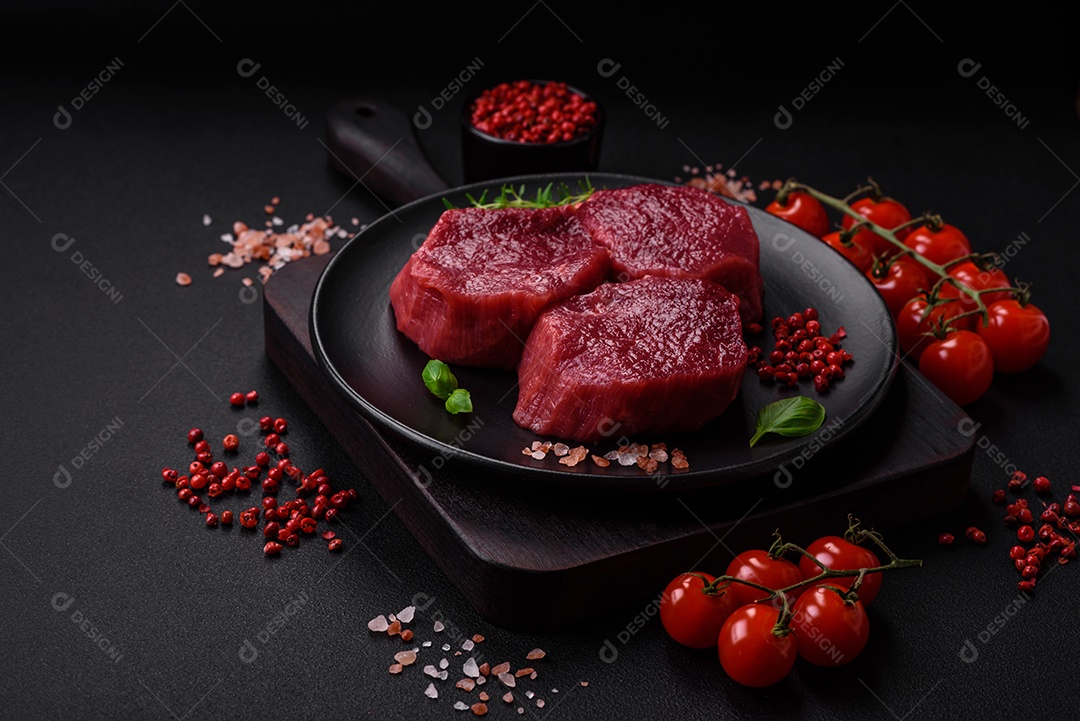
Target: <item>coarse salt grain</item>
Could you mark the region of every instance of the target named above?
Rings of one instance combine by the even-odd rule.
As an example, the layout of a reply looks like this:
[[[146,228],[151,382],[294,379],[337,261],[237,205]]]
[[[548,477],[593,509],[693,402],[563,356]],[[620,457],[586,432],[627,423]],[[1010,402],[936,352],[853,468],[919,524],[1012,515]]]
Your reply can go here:
[[[476,684],[479,685],[486,683],[487,679],[485,676],[481,675],[476,678]]]
[[[472,640],[476,643],[480,643],[484,641],[485,637],[477,632],[472,638]]]
[[[486,701],[490,700],[490,695],[485,692],[481,692],[478,694],[478,698],[482,701]]]
[[[689,464],[685,456],[682,451],[678,449],[674,449],[671,453],[671,466],[677,469],[684,469],[689,467]]]
[[[531,667],[527,667],[518,670],[514,675],[518,678],[528,675],[535,671]]]
[[[471,706],[472,713],[477,716],[482,716],[486,714],[488,710],[486,704],[482,703],[476,703]]]
[[[588,455],[588,450],[583,446],[579,446],[569,451],[570,452],[564,457],[559,459],[559,463],[572,467],[576,465]]]
[[[175,281],[178,286],[185,287],[191,285],[192,280],[190,276],[186,273],[180,272],[175,276]]]
[[[394,655],[394,659],[403,666],[408,666],[412,664],[416,661],[417,655],[415,651],[408,650],[399,652]]]
[[[467,692],[471,692],[475,687],[476,684],[474,680],[470,678],[465,678],[460,680],[455,683],[455,687],[463,690]]]
[[[450,644],[444,644],[441,646],[441,650],[446,651],[450,651],[451,647]]]
[[[463,666],[463,670],[466,675],[475,678],[480,675],[478,667],[474,658],[470,657],[465,662]]]
[[[605,458],[596,455],[592,455],[591,457],[595,465],[599,467],[610,467],[610,461]]]
[[[433,678],[437,678],[439,674],[438,669],[433,665],[428,664],[423,667],[423,673]]]
[[[513,702],[514,698],[512,692],[507,692],[502,696],[503,701],[509,704]]]
[[[579,686],[586,687],[590,684],[589,683],[588,681],[581,681]]]
[[[501,683],[506,686],[510,688],[516,687],[516,680],[515,676],[507,672],[502,673],[498,674],[498,678]]]
[[[425,691],[425,695],[429,698],[434,699],[438,697],[438,691],[433,683],[430,683]]]
[[[510,670],[510,666],[509,662],[503,662],[491,668],[491,674],[497,676],[507,672]]]
[[[373,632],[381,633],[386,631],[388,629],[389,625],[385,616],[384,615],[380,615],[368,622],[367,627]]]
[[[563,443],[556,443],[553,448],[555,455],[560,457],[564,456],[568,454],[570,450],[569,446]]]
[[[449,665],[449,661],[445,658],[444,658],[439,661],[439,668],[442,669],[446,669]]]
[[[475,645],[473,641],[467,638],[461,645],[462,650],[469,651],[473,649]]]
[[[454,704],[454,710],[464,711],[469,709],[469,705],[463,702],[459,701]]]
[[[211,225],[212,221],[211,216],[208,214],[204,214],[203,219],[202,217],[202,222],[204,226],[208,226]]]
[[[647,456],[640,456],[637,460],[637,466],[646,472],[646,473],[651,474],[655,472],[658,468],[658,462],[654,459]]]
[[[396,663],[389,666],[389,672],[392,674],[400,674],[402,670],[403,666],[400,664]]]
[[[536,700],[536,706],[539,708],[543,708],[545,704],[545,701],[541,698]]]
[[[397,615],[397,619],[404,623],[409,623],[413,620],[415,612],[415,606],[408,606],[401,610]]]
[[[433,626],[433,631],[436,633],[442,632],[445,628],[444,624],[440,621],[436,621]]]

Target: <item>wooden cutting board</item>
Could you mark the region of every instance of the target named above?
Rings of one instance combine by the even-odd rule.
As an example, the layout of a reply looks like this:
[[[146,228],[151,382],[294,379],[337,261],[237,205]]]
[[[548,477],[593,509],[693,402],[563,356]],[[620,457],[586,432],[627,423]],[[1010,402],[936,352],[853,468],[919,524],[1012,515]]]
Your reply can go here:
[[[973,438],[960,431],[965,412],[938,392],[907,364],[903,362],[885,400],[872,417],[848,436],[810,456],[798,469],[717,488],[693,491],[620,494],[520,486],[511,478],[486,475],[386,437],[355,411],[324,377],[312,354],[309,330],[310,301],[316,281],[331,255],[295,262],[278,271],[264,287],[265,351],[352,458],[414,536],[480,614],[493,623],[510,629],[536,631],[565,627],[625,609],[632,614],[659,594],[673,575],[692,568],[721,574],[735,553],[750,547],[768,547],[773,529],[782,529],[787,539],[807,544],[815,535],[843,532],[849,512],[876,528],[894,527],[938,514],[959,504],[968,490],[974,450]]]

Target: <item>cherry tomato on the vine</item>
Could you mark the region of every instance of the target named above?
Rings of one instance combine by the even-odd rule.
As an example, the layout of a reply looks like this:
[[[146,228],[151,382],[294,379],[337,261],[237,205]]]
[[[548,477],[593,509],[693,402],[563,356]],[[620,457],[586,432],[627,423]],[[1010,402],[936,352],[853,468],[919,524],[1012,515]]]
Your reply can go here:
[[[970,242],[964,233],[954,226],[943,222],[937,230],[926,224],[915,227],[904,239],[904,244],[938,265],[943,265],[970,254],[972,250]]]
[[[959,405],[967,405],[981,397],[989,388],[993,380],[994,364],[990,348],[985,340],[977,333],[965,329],[948,334],[943,340],[934,341],[924,349],[919,360],[919,371],[938,388]]]
[[[927,290],[929,285],[927,272],[917,261],[905,256],[893,260],[887,264],[881,263],[872,268],[867,274],[873,284],[885,301],[891,315],[894,319],[907,302],[919,294],[919,290]]]
[[[765,550],[754,549],[743,552],[736,556],[726,570],[725,575],[756,583],[776,590],[799,583],[803,578],[798,566],[784,558],[772,557]],[[741,604],[748,604],[758,600],[767,598],[768,594],[752,587],[734,582],[730,587]],[[802,589],[798,589],[787,594],[792,598],[797,597]]]
[[[721,629],[718,639],[718,656],[723,669],[734,680],[743,685],[753,687],[765,687],[781,681],[793,668],[797,655],[797,642],[794,634],[776,635],[773,631],[779,616],[779,609],[764,603],[756,603],[742,606],[729,616]]]
[[[954,329],[970,330],[974,328],[974,318],[970,316],[956,321],[950,320],[964,311],[958,301],[947,302],[936,306],[927,313],[927,300],[924,294],[910,300],[900,309],[895,318],[897,333],[900,346],[908,358],[917,365],[923,351],[934,339],[929,333],[937,321],[943,319],[952,323]]]
[[[864,218],[884,228],[891,230],[904,223],[911,220],[911,214],[905,206],[896,200],[887,197],[876,200],[871,197],[863,197],[851,203],[850,207]],[[867,229],[863,229],[857,232],[856,237],[876,255],[894,253],[899,249],[886,239]],[[840,223],[844,229],[849,229],[857,222],[851,215],[845,215]],[[908,227],[894,233],[902,242],[909,231]]]
[[[791,191],[784,199],[784,203],[780,202],[779,197],[766,207],[766,211],[795,225],[820,238],[830,231],[830,223],[826,212],[820,201],[803,191]]]
[[[1040,309],[1030,303],[1023,304],[1015,299],[993,301],[988,307],[988,325],[977,324],[977,332],[990,348],[995,370],[1008,373],[1018,372],[1031,368],[1044,354],[1050,341],[1050,328],[1048,319]]]
[[[859,600],[847,603],[827,582],[810,587],[794,604],[791,628],[797,639],[798,655],[810,663],[819,666],[839,666],[852,662],[864,649],[869,637],[869,624],[863,602]]]
[[[864,273],[871,269],[873,262],[873,255],[862,241],[857,241],[858,234],[846,245],[842,239],[842,231],[833,231],[822,236],[822,240],[835,250],[843,255]]]
[[[948,275],[957,280],[967,287],[977,291],[982,291],[997,288],[1009,289],[1011,284],[1006,274],[998,268],[982,270],[972,262],[968,261],[957,265],[949,270]],[[940,296],[947,299],[959,298],[965,311],[973,310],[977,307],[973,299],[950,283],[944,283],[941,288]],[[1007,299],[1012,295],[1007,291],[983,293],[979,296],[986,306],[996,301]]]
[[[882,565],[875,554],[871,550],[850,542],[840,536],[823,536],[806,547],[806,551],[829,569],[836,570],[853,570],[876,567]],[[860,599],[864,605],[869,605],[876,597],[882,584],[882,572],[865,574],[862,584],[857,592]],[[809,558],[804,557],[800,560],[799,567],[805,580],[821,574],[821,568]],[[846,590],[854,583],[856,576],[826,579],[829,584]]]
[[[701,592],[705,585],[716,579],[709,574],[685,573],[672,580],[665,590],[660,602],[660,617],[665,630],[676,641],[689,647],[702,649],[715,646],[721,628],[728,616],[741,605],[730,587],[713,595]]]

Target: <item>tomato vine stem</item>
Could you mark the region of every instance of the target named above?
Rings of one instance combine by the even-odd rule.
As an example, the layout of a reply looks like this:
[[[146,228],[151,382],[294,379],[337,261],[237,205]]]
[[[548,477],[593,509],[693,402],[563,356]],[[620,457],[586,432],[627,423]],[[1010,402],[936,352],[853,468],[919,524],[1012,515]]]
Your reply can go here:
[[[857,591],[867,574],[897,569],[920,567],[922,563],[921,559],[904,559],[899,557],[887,546],[879,533],[872,529],[861,529],[859,520],[849,514],[849,527],[844,536],[851,542],[857,544],[865,540],[873,542],[888,559],[888,563],[872,567],[853,569],[831,569],[799,545],[792,543],[780,543],[779,533],[775,534],[776,540],[768,552],[770,556],[780,557],[792,552],[809,559],[821,569],[819,574],[779,589],[773,589],[758,583],[729,575],[719,576],[702,588],[701,593],[714,594],[733,583],[738,583],[766,593],[768,602],[775,603],[779,598],[781,609],[773,632],[777,635],[785,635],[790,632],[791,611],[789,593],[818,583],[824,579],[856,577],[851,586],[844,594],[845,602],[857,600]]]
[[[810,186],[791,179],[786,182],[783,190],[790,192],[798,190],[806,193],[820,202],[846,215],[889,242],[901,252],[906,252],[917,262],[931,271],[934,277],[940,277],[933,288],[935,292],[931,299],[936,302],[936,292],[944,282],[951,284],[961,293],[969,296],[977,304],[979,312],[985,322],[988,317],[986,305],[981,299],[978,291],[970,288],[948,274],[948,268],[933,261],[907,247],[896,235],[894,231],[883,227],[861,215],[851,207],[850,200],[870,190],[871,197],[880,197],[881,189],[872,179],[868,179],[869,185],[863,186],[844,198],[838,198],[827,194]],[[936,305],[928,303],[924,318]],[[971,258],[972,262],[979,263],[975,258]]]

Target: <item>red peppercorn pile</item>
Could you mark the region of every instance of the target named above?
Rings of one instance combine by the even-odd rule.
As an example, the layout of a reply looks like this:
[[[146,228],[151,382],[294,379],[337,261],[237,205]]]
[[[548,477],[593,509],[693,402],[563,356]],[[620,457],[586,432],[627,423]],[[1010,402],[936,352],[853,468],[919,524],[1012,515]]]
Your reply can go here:
[[[1028,499],[1020,497],[1010,504],[1003,489],[994,490],[991,499],[994,503],[1007,506],[1003,521],[1006,528],[1015,529],[1018,541],[1031,546],[1015,545],[1010,550],[1009,555],[1021,577],[1018,586],[1021,591],[1030,591],[1034,589],[1040,573],[1050,564],[1050,559],[1056,555],[1058,564],[1065,565],[1077,557],[1076,537],[1080,532],[1080,502],[1077,497],[1080,487],[1074,485],[1063,504],[1037,499],[1043,510],[1037,512],[1039,524],[1036,531],[1036,512],[1032,511]],[[1019,497],[1031,485],[1039,495],[1046,495],[1052,492],[1051,483],[1045,476],[1038,476],[1029,485],[1027,475],[1021,471],[1015,471],[1007,483],[1008,490]]]
[[[562,82],[549,82],[545,84],[535,84],[525,79],[511,83],[502,83],[485,91],[475,100],[471,110],[471,123],[480,131],[498,138],[526,143],[552,143],[572,140],[590,132],[597,125],[597,107],[595,103],[572,91]]]
[[[834,382],[845,377],[844,366],[852,362],[852,355],[841,347],[841,341],[847,336],[843,326],[829,336],[823,335],[818,312],[815,308],[807,308],[801,312],[796,312],[787,318],[776,317],[771,322],[775,343],[774,349],[766,356],[761,347],[755,345],[748,348],[748,365],[753,365],[759,378],[764,382],[775,382],[792,387],[796,386],[802,379],[811,378],[816,391],[823,392]],[[751,334],[760,333],[762,329],[759,324],[749,324],[746,330]]]
[[[215,460],[212,447],[200,428],[192,428],[187,433],[187,440],[196,456],[187,467],[187,476],[169,466],[162,469],[161,476],[164,483],[175,488],[178,498],[201,513],[206,527],[232,526],[234,515],[232,509],[213,513],[209,504],[199,493],[205,492],[206,498],[216,500],[228,494],[249,492],[255,482],[262,491],[261,503],[240,511],[237,517],[242,528],[255,531],[261,514],[264,524],[262,532],[265,539],[264,551],[265,555],[277,555],[286,547],[298,547],[301,536],[315,537],[320,521],[333,522],[340,510],[359,499],[356,489],[335,490],[322,467],[307,474],[289,458],[290,448],[280,438],[288,429],[287,419],[264,416],[258,422],[266,449],[255,453],[253,465],[230,468],[223,460]],[[258,402],[258,393],[252,391],[247,394],[235,393],[230,396],[230,404],[236,409]],[[320,535],[331,552],[342,550],[343,542],[333,531],[326,531]],[[236,435],[228,434],[222,441],[225,454],[235,455],[241,444]],[[285,482],[294,488],[296,498],[280,503],[277,496]],[[270,454],[277,455],[276,463]]]

